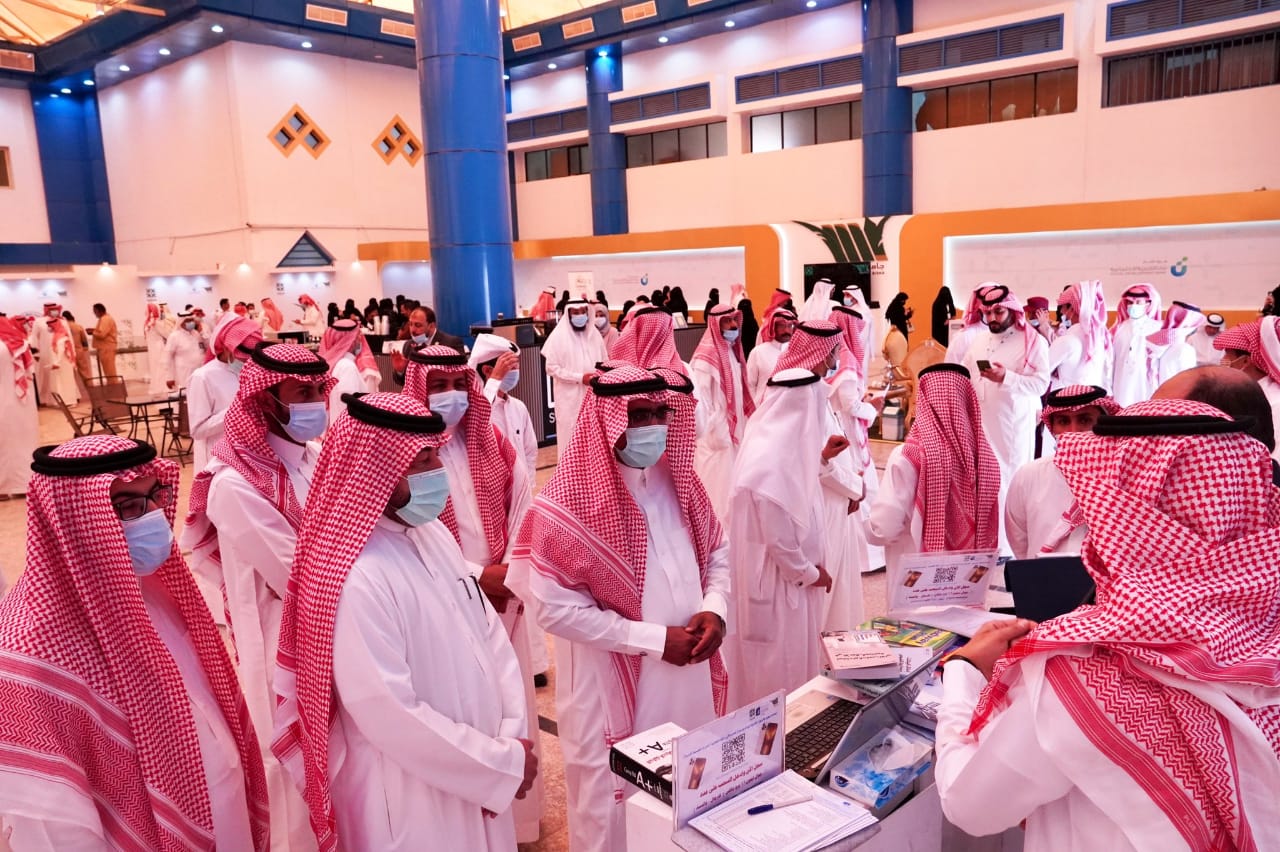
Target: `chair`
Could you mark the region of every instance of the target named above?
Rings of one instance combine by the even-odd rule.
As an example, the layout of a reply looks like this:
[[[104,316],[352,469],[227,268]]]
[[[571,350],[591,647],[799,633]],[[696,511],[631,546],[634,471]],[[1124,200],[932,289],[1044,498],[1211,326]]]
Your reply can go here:
[[[162,456],[175,455],[182,464],[186,464],[193,451],[193,440],[190,433],[188,407],[185,391],[181,391],[179,396],[176,412],[173,407],[162,409],[164,420],[164,429],[160,453]]]
[[[61,395],[52,391],[51,395],[55,403],[73,430],[74,437],[83,437],[87,435],[95,434],[97,430],[92,428],[95,422],[93,410],[77,415],[65,402]]]
[[[900,370],[905,373],[904,382],[909,386],[909,392],[907,396],[907,409],[904,423],[908,430],[913,421],[915,412],[915,396],[918,373],[927,367],[942,363],[946,354],[946,349],[934,340],[930,338],[909,352],[903,361]]]
[[[130,407],[124,402],[125,392],[123,383],[105,384],[95,380],[85,383],[89,395],[94,420],[103,426],[105,431],[118,435],[122,427],[128,427],[131,433],[135,422]]]

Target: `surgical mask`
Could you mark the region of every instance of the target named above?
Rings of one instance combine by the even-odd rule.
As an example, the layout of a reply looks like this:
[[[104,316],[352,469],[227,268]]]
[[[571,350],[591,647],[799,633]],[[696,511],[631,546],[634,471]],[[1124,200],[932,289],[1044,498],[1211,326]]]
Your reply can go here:
[[[1039,328],[1041,324],[1040,320],[1036,319],[1030,320],[1030,325],[1034,328]]]
[[[189,331],[194,330],[197,324],[193,321],[183,321],[183,328]]]
[[[573,326],[580,329],[585,327],[588,321],[588,317],[585,313],[580,315],[570,315],[570,321]]]
[[[1072,325],[1072,321],[1068,318],[1063,317],[1060,324],[1063,329],[1069,329]]]
[[[1127,309],[1128,317],[1132,319],[1138,319],[1147,315],[1147,306],[1140,304],[1130,304]]]
[[[823,378],[828,381],[834,378],[837,372],[837,367],[829,367],[824,374]]]
[[[444,509],[449,496],[449,485],[446,469],[439,469],[411,474],[405,477],[410,489],[410,497],[406,505],[395,510],[395,515],[408,526],[417,527],[435,520]]]
[[[728,330],[723,330],[722,335],[726,342],[732,345],[738,341],[740,334],[740,329],[730,329]]]
[[[425,333],[420,335],[413,335],[411,339],[413,343],[419,346],[425,345],[428,341],[428,337]]]
[[[518,369],[513,369],[506,374],[500,381],[500,389],[504,392],[510,392],[519,383],[520,374]]]
[[[847,296],[843,298],[843,305],[846,307],[854,307],[854,300]]]
[[[465,415],[469,406],[468,392],[455,390],[436,393],[428,395],[428,408],[442,417],[447,427],[452,427],[458,424]]]
[[[158,570],[171,555],[173,544],[173,530],[163,509],[156,509],[138,518],[121,522],[134,572],[139,576],[148,576]]]
[[[245,362],[234,358],[228,364],[228,368],[239,377],[243,369]]]
[[[617,451],[618,458],[624,465],[634,468],[648,468],[655,464],[666,450],[668,427],[663,424],[641,427],[631,427],[626,430],[626,447]]]
[[[598,329],[603,330],[609,326],[609,317],[601,315],[596,317],[594,321],[595,325]]]
[[[326,403],[322,401],[306,403],[293,403],[288,405],[289,421],[281,424],[286,433],[295,441],[301,443],[316,439],[323,435],[328,424],[328,415]]]

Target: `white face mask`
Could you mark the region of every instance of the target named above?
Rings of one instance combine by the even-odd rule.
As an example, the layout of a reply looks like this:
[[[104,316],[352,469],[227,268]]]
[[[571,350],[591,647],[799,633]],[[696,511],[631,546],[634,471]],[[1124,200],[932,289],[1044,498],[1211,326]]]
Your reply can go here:
[[[732,345],[739,339],[740,333],[740,329],[731,329],[727,330],[723,330],[722,335],[726,342]]]
[[[1127,312],[1130,319],[1137,319],[1145,317],[1147,314],[1147,306],[1144,304],[1135,304],[1137,303],[1128,305]]]
[[[173,530],[163,509],[156,509],[138,518],[122,522],[123,529],[134,571],[139,576],[148,576],[158,570],[171,555],[173,544]]]
[[[578,329],[586,328],[589,318],[586,314],[570,314],[570,321],[573,326]]]
[[[1034,328],[1039,328],[1041,324],[1039,319],[1035,319],[1030,320],[1030,325]]]
[[[420,526],[436,519],[443,510],[449,497],[449,486],[446,469],[439,469],[412,474],[405,477],[410,489],[410,497],[408,503],[395,511],[396,516],[408,526]]]
[[[1064,317],[1061,321],[1061,325],[1063,329],[1069,329],[1072,325],[1072,321],[1068,318]]]
[[[602,331],[609,326],[609,317],[601,315],[596,317],[594,321],[596,327]]]
[[[227,364],[229,370],[239,377],[243,369],[245,362],[238,359],[234,359]]]
[[[643,427],[631,427],[626,430],[626,447],[616,451],[619,460],[626,466],[641,469],[651,467],[661,458],[666,449],[668,427],[664,425],[652,425]]]
[[[323,401],[307,403],[292,403],[287,406],[289,417],[288,421],[280,425],[294,441],[301,443],[317,439],[324,434],[328,424],[327,404]]]
[[[513,369],[506,374],[500,381],[500,389],[504,392],[509,392],[515,388],[519,381],[520,373],[518,369]]]
[[[466,414],[469,406],[469,397],[466,391],[453,390],[428,395],[428,407],[431,411],[440,415],[448,428],[456,426]]]

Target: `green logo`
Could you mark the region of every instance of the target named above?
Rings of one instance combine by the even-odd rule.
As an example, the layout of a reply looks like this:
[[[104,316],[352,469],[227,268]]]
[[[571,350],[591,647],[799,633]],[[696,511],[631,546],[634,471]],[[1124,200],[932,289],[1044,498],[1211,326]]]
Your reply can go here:
[[[865,218],[861,225],[854,223],[839,223],[827,225],[820,225],[799,221],[794,222],[811,231],[821,238],[830,251],[834,260],[840,263],[870,263],[888,258],[883,243],[883,230],[890,217],[886,216],[878,220]]]

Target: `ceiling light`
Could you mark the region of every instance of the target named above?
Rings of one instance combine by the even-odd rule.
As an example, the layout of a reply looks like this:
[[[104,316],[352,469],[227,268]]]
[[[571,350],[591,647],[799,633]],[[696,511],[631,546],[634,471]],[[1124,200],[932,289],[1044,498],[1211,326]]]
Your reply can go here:
[[[558,67],[556,63],[552,62],[547,64],[547,68],[550,70],[556,70]]]
[[[607,50],[601,49],[597,54],[599,58],[608,58],[609,54]]]
[[[658,38],[658,42],[661,44],[665,44],[669,42],[669,37],[663,35]]]
[[[51,93],[50,96],[52,98],[59,98],[61,94],[57,93]]]
[[[308,41],[303,41],[300,46],[305,49],[310,49],[313,47],[312,42]]]
[[[167,56],[171,55],[170,49],[163,47],[158,50],[158,54],[162,56]]]
[[[89,87],[93,87],[96,83],[90,79],[86,79],[82,81],[84,86]]]
[[[211,26],[211,32],[219,34],[225,31],[223,26],[219,24],[215,24]]]
[[[724,26],[727,28],[732,28],[736,25],[734,20],[730,19],[725,21]]]
[[[504,72],[503,77],[504,81],[508,81],[511,79],[509,74],[505,73]]]
[[[70,88],[64,87],[60,89],[61,94],[71,94],[72,90]]]
[[[812,9],[818,5],[817,0],[807,0],[806,5],[807,8]]]
[[[118,67],[118,71],[127,73],[131,70],[130,66],[126,64],[122,64]]]

